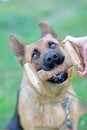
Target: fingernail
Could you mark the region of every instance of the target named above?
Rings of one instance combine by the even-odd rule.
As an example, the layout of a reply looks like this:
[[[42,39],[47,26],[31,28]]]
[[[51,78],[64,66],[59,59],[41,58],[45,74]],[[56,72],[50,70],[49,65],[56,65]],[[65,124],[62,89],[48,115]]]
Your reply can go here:
[[[62,41],[61,40],[60,44],[64,44],[66,42]]]
[[[77,70],[76,75],[82,78],[82,76],[80,72],[78,71]]]

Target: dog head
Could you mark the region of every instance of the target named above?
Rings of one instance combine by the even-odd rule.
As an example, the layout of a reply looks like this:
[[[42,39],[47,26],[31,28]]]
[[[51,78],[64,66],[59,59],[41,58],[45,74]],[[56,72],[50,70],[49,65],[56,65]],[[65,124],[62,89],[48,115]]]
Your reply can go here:
[[[56,38],[56,35],[49,25],[45,23],[41,23],[39,24],[42,32],[42,35],[40,39],[36,42],[30,45],[25,45],[16,38],[15,36],[11,35],[10,36],[10,44],[13,51],[15,55],[16,55],[19,62],[23,67],[24,63],[28,62],[32,64],[36,70],[37,71],[41,70],[42,69],[46,71],[50,71],[56,66],[61,65],[64,61],[65,57],[62,51],[62,47],[61,46]],[[56,75],[55,75],[46,81],[44,81],[44,85],[46,86],[46,91],[48,91],[49,95],[56,95],[62,91],[63,91],[69,86],[71,78],[71,70],[65,70],[67,71],[63,71]]]

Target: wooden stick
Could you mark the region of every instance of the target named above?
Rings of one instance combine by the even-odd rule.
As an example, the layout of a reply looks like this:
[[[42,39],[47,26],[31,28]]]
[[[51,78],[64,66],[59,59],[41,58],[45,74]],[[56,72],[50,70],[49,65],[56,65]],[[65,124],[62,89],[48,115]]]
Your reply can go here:
[[[33,64],[26,63],[25,65],[24,63],[24,67],[26,71],[28,78],[30,82],[33,86],[34,88],[35,86],[35,90],[39,93],[41,94],[44,93],[45,94],[46,93],[45,90],[44,86],[41,80],[40,79],[38,74],[32,65]]]
[[[54,75],[55,75],[63,71],[68,69],[73,66],[73,65],[69,58],[65,58],[64,62],[62,63],[63,64],[56,67],[50,71],[46,71],[42,70],[38,71],[38,74],[42,82],[43,81],[49,79]]]
[[[84,70],[84,66],[82,60],[82,59],[75,46],[68,41],[64,44],[64,50],[66,50],[67,54],[69,57],[71,61],[73,66],[74,66],[77,71],[83,71]]]

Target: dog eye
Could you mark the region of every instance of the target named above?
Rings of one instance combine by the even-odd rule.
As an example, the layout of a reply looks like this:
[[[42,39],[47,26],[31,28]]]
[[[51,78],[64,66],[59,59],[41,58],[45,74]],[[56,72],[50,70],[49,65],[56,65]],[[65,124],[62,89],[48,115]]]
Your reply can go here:
[[[57,46],[57,44],[53,42],[50,41],[49,43],[48,41],[48,45],[50,49],[51,48],[55,49]]]
[[[40,57],[40,52],[36,49],[34,49],[32,56],[33,60],[34,60]]]

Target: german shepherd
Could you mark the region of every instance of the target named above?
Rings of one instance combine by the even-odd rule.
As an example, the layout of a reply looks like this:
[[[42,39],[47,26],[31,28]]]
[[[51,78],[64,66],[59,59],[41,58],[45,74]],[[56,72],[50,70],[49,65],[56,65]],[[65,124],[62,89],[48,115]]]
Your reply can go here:
[[[77,98],[72,96],[72,95],[76,95],[72,88],[71,83],[72,72],[72,68],[69,69],[61,72],[55,75],[46,81],[43,82],[47,95],[41,94],[37,94],[35,90],[32,87],[31,83],[30,83],[26,74],[25,71],[24,72],[20,88],[18,95],[18,101],[15,114],[11,121],[7,127],[8,130],[59,130],[77,130],[77,126],[79,117],[79,105],[78,100]],[[39,25],[41,29],[42,34],[40,39],[34,43],[29,45],[25,45],[14,36],[10,34],[10,44],[13,51],[18,61],[21,65],[23,69],[24,70],[24,63],[30,63],[34,66],[37,71],[41,70],[50,71],[56,66],[61,65],[64,61],[65,57],[61,50],[61,46],[58,41],[56,37],[56,34],[49,25],[50,24],[44,23],[40,23]],[[67,101],[71,99],[71,102]],[[71,122],[72,119],[72,124]]]

